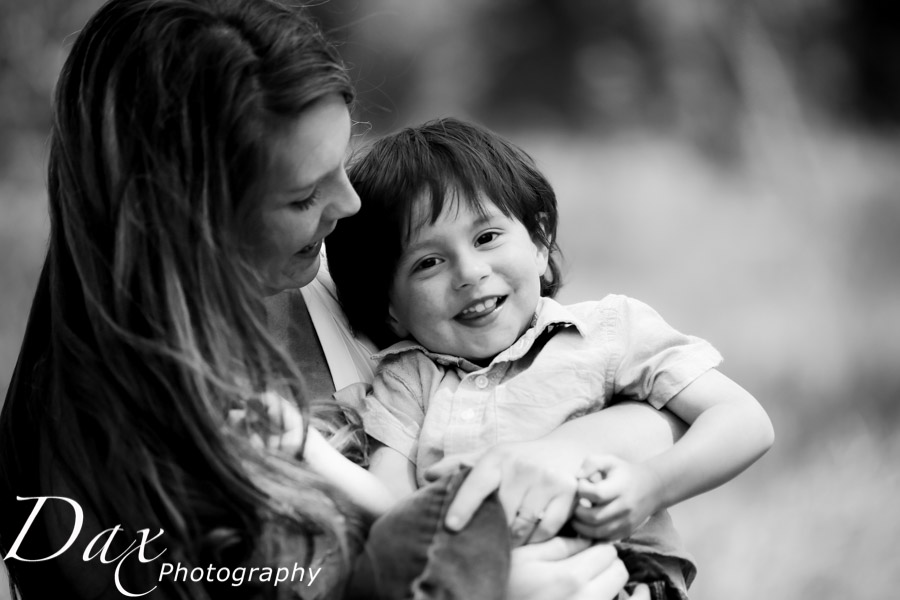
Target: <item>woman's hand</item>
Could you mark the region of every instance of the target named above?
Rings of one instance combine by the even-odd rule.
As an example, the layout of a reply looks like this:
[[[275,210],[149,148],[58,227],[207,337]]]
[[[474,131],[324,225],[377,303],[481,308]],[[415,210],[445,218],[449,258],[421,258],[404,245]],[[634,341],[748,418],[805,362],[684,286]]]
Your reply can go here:
[[[458,530],[465,526],[475,511],[488,496],[496,490],[506,513],[514,547],[530,542],[539,542],[550,539],[571,516],[583,454],[577,448],[558,441],[553,442],[538,440],[531,442],[499,444],[484,453],[476,460],[467,461],[474,465],[448,510],[446,524],[450,530]],[[425,476],[430,479],[459,466],[459,460],[448,460],[435,464]]]
[[[622,562],[618,559],[614,547],[607,545],[590,545],[590,541],[565,538],[555,538],[544,542],[520,547],[513,550],[509,584],[507,596],[510,600],[611,600],[615,598],[628,580],[628,574]],[[649,591],[645,586],[640,586],[632,596],[632,600],[650,600]]]
[[[463,462],[475,466],[461,487],[448,511],[446,526],[454,531],[464,527],[482,501],[497,489],[512,529],[515,544],[546,540],[556,533],[570,515],[574,502],[574,493],[583,460],[589,455],[613,454],[636,463],[645,461],[669,449],[685,430],[685,424],[667,411],[659,411],[642,402],[621,402],[597,412],[567,422],[540,439],[532,442],[501,444],[478,456],[469,457]],[[447,459],[433,466],[426,475],[434,478],[459,466],[460,459]]]

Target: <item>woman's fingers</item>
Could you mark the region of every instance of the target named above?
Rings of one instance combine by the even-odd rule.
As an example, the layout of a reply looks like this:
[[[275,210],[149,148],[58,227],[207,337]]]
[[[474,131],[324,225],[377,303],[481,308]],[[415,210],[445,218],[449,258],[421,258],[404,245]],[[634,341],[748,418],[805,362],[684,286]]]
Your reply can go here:
[[[553,562],[565,559],[587,549],[593,542],[586,539],[556,537],[547,541],[528,545],[513,550],[513,559],[523,562],[540,561],[549,561]]]
[[[446,526],[452,530],[458,530],[465,526],[484,499],[496,490],[507,515],[507,519],[516,541],[527,539],[543,524],[542,532],[559,529],[570,511],[577,485],[577,481],[572,472],[566,473],[546,461],[539,452],[536,459],[533,446],[522,444],[501,444],[491,449],[480,457],[461,486],[447,513]]]
[[[446,527],[452,531],[458,531],[464,528],[484,500],[499,487],[502,480],[502,470],[500,465],[496,460],[484,459],[477,463],[461,485],[448,510],[445,522]]]
[[[618,560],[617,554],[615,549],[612,545],[606,544],[595,544],[571,556],[563,561],[567,569],[572,569],[573,572],[581,575],[580,583],[586,583],[607,570],[612,564]]]
[[[530,543],[541,542],[549,539],[556,535],[565,523],[568,521],[571,514],[572,500],[570,497],[563,495],[558,495],[549,502],[543,512],[543,516],[528,541]]]
[[[533,523],[542,518],[543,510],[546,504],[546,500],[538,495],[531,494],[529,489],[530,483],[525,477],[505,475],[499,485],[498,497],[506,513],[508,525],[512,528],[517,522],[523,519],[529,520]]]
[[[541,543],[531,544],[514,549],[512,553],[512,569],[510,575],[509,597],[521,600],[614,600],[627,581],[628,575],[612,546],[604,544],[589,546],[589,541],[581,539],[554,538]],[[650,600],[639,596],[635,600]]]
[[[573,598],[573,600],[613,600],[618,597],[619,593],[623,588],[627,581],[629,576],[625,567],[621,560],[616,559],[613,563],[608,566],[604,571],[598,574],[581,589]]]
[[[651,600],[650,590],[648,586],[642,583],[637,586],[634,591],[630,596],[630,600]]]
[[[499,498],[507,512],[513,546],[546,540],[554,536],[568,519],[571,514],[573,497],[576,484],[574,478],[564,480],[556,476],[545,476],[540,474],[536,477],[521,475],[508,478],[501,483]]]
[[[424,479],[429,482],[435,481],[448,474],[456,472],[463,463],[461,458],[455,456],[453,457],[447,457],[427,468],[424,473]]]
[[[605,544],[599,544],[590,547],[558,563],[564,569],[563,573],[574,578],[568,582],[572,593],[566,597],[576,600],[614,600],[628,579],[628,573],[623,563],[618,558],[613,546]]]

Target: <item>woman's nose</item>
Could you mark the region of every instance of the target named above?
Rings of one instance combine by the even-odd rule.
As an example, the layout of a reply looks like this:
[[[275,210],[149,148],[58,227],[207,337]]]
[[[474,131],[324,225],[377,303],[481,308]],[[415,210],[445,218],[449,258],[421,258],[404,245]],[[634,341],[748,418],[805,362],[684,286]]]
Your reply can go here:
[[[476,284],[487,277],[492,273],[492,269],[488,261],[477,252],[471,252],[457,257],[456,261],[455,276],[455,284],[457,289]]]
[[[342,172],[335,183],[329,198],[330,202],[327,212],[327,217],[335,221],[342,218],[350,216],[359,211],[360,207],[360,199],[355,190],[352,186],[345,172]]]

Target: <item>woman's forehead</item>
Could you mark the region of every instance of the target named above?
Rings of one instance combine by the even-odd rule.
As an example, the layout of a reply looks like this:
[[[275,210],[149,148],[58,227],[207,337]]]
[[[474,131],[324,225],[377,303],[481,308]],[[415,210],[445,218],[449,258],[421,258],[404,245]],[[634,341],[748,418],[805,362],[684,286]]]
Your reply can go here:
[[[273,195],[298,194],[315,187],[319,181],[343,166],[349,144],[351,129],[349,110],[343,98],[337,94],[332,94],[315,102],[298,117],[287,123],[282,131],[276,134],[273,140],[271,163],[265,188]]]

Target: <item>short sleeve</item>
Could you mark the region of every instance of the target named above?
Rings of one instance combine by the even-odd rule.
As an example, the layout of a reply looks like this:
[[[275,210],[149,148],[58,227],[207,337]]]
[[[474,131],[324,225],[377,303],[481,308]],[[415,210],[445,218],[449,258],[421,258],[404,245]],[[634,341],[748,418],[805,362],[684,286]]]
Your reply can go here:
[[[387,357],[378,368],[372,384],[372,390],[357,408],[362,417],[365,430],[367,434],[404,455],[412,462],[416,462],[417,441],[425,418],[423,395],[424,386],[418,369],[411,365],[410,354],[394,357]]]
[[[620,303],[617,312],[615,340],[618,345],[614,376],[614,392],[630,398],[647,401],[656,408],[660,408],[702,374],[722,363],[722,357],[714,347],[703,339],[681,333],[668,325],[656,311],[642,302],[622,296],[617,298]]]

